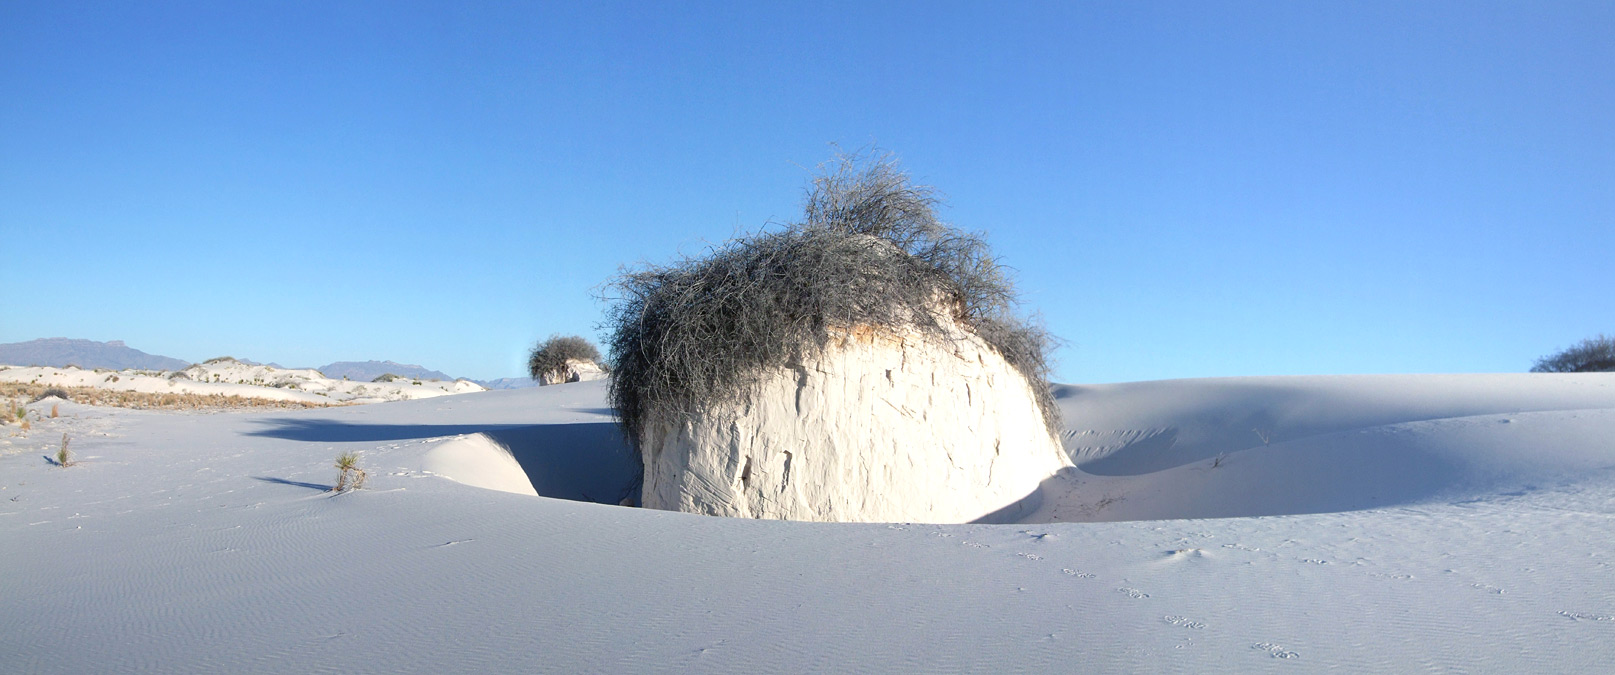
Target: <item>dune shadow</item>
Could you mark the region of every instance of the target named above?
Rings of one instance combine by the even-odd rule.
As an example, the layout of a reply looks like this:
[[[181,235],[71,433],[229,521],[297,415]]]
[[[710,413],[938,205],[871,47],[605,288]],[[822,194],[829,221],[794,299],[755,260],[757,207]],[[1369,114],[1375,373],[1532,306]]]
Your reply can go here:
[[[310,442],[374,442],[433,438],[471,434],[482,434],[507,449],[521,466],[537,493],[545,497],[616,505],[631,497],[637,501],[642,475],[641,458],[622,435],[618,426],[610,422],[559,424],[365,424],[328,420],[280,418],[265,420],[265,427],[251,431],[247,435]]]
[[[268,477],[252,476],[253,479],[265,482],[324,491],[328,491],[333,490],[334,486],[289,480],[280,478]]]
[[[629,498],[637,502],[643,475],[640,456],[625,439],[616,423],[591,423],[531,425],[480,432],[508,450],[521,466],[538,494],[546,497],[615,505]]]
[[[1419,438],[1380,434],[1368,439],[1353,433],[1308,439],[1301,442],[1248,449],[1191,465],[1180,465],[1146,474],[1097,475],[1083,467],[1069,467],[1043,480],[1026,498],[975,522],[1021,524],[1257,517],[1349,512],[1484,496],[1507,479],[1475,471],[1458,456],[1421,445]]]
[[[363,424],[330,420],[282,418],[264,420],[264,428],[246,432],[246,435],[309,442],[366,442],[419,439],[496,431],[516,427],[521,425],[433,424]]]

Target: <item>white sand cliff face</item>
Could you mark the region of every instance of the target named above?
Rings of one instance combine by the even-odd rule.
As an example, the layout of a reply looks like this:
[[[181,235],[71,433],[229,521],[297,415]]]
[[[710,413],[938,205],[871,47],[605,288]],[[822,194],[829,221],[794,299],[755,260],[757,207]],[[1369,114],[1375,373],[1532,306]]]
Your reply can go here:
[[[704,411],[693,419],[651,424],[640,445],[645,468],[642,507],[733,517],[846,522],[969,522],[1013,507],[1070,462],[1045,426],[1037,401],[1025,378],[979,338],[956,328],[948,341],[861,327],[833,343],[819,358],[765,375],[761,386],[735,404]]]

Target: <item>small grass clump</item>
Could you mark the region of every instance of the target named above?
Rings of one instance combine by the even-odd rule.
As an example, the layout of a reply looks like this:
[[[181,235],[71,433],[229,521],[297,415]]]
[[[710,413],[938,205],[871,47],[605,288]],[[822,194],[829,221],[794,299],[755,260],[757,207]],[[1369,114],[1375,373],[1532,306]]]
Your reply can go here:
[[[596,346],[583,337],[574,335],[553,335],[531,349],[529,361],[529,372],[532,379],[543,381],[547,375],[554,379],[565,373],[569,361],[584,361],[599,364],[604,360]]]
[[[934,211],[939,202],[932,188],[915,185],[890,156],[841,156],[828,164],[807,192],[804,221],[732,240],[701,257],[685,257],[665,266],[650,265],[623,271],[609,286],[617,297],[605,320],[613,375],[609,396],[630,439],[638,439],[650,420],[671,416],[687,416],[714,405],[731,402],[759,383],[764,372],[816,355],[832,342],[835,331],[861,326],[899,328],[946,340],[955,326],[980,337],[1026,378],[1037,398],[1050,433],[1058,433],[1058,414],[1047,379],[1051,338],[1037,323],[1017,317],[1018,293],[980,234],[962,231],[940,221]]]
[[[71,458],[69,446],[70,439],[68,435],[64,433],[62,437],[61,445],[56,454],[56,464],[61,467],[67,467],[76,464]]]
[[[335,465],[340,471],[339,480],[333,490],[338,493],[362,488],[367,476],[366,472],[358,466],[358,455],[352,451],[342,453],[336,458]]]

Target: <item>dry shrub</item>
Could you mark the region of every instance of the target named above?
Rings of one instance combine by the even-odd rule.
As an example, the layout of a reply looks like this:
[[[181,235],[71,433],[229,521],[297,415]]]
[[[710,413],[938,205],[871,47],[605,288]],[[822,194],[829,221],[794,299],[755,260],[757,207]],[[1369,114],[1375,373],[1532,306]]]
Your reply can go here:
[[[362,488],[368,474],[358,466],[358,455],[352,451],[342,453],[336,458],[335,467],[340,470],[339,481],[332,491],[343,492]]]
[[[807,193],[804,221],[732,240],[700,257],[685,257],[665,266],[649,265],[622,271],[608,287],[616,293],[604,323],[610,334],[611,400],[630,439],[638,439],[651,419],[667,415],[689,415],[713,405],[733,402],[760,383],[764,373],[821,352],[831,342],[833,330],[862,325],[906,328],[946,340],[948,322],[961,326],[983,339],[1024,376],[1036,395],[1051,434],[1057,432],[1059,420],[1047,379],[1050,336],[1037,323],[1017,317],[1015,287],[980,235],[962,231],[939,221],[934,213],[938,200],[931,188],[914,185],[889,155],[866,157],[841,155],[824,167]]]
[[[1575,345],[1553,355],[1539,359],[1530,371],[1534,372],[1564,373],[1575,372],[1602,372],[1615,371],[1615,338],[1601,334],[1593,338],[1586,339]]]
[[[47,386],[40,392],[31,399],[31,402],[37,402],[46,398],[55,397],[65,400],[69,400],[68,392],[64,388],[56,386]]]
[[[537,345],[531,351],[528,365],[531,378],[535,380],[542,380],[544,375],[561,373],[565,371],[569,361],[584,361],[600,364],[603,360],[599,351],[593,344],[583,337],[574,335],[553,335]]]

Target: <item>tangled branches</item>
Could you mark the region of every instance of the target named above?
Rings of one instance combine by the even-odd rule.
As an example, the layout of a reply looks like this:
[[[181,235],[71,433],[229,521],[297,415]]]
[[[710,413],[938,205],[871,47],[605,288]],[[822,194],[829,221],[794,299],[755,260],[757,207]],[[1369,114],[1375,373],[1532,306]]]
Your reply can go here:
[[[659,416],[691,414],[712,405],[731,402],[759,382],[766,371],[815,355],[829,343],[834,329],[863,325],[910,328],[946,340],[950,324],[966,328],[994,348],[1025,377],[1035,392],[1051,434],[1058,426],[1058,413],[1048,387],[1046,353],[1052,340],[1041,327],[1015,317],[1015,288],[980,236],[953,228],[935,218],[936,196],[931,189],[913,184],[888,155],[869,160],[843,155],[812,183],[805,205],[805,221],[733,240],[701,257],[685,257],[668,265],[626,269],[609,285],[618,295],[605,320],[614,374],[609,394],[630,439],[638,439],[646,424]]]
[[[569,336],[553,335],[531,349],[528,363],[530,376],[535,380],[542,380],[545,375],[554,375],[565,371],[569,361],[584,361],[599,364],[602,358],[597,348],[584,337],[573,335]]]

